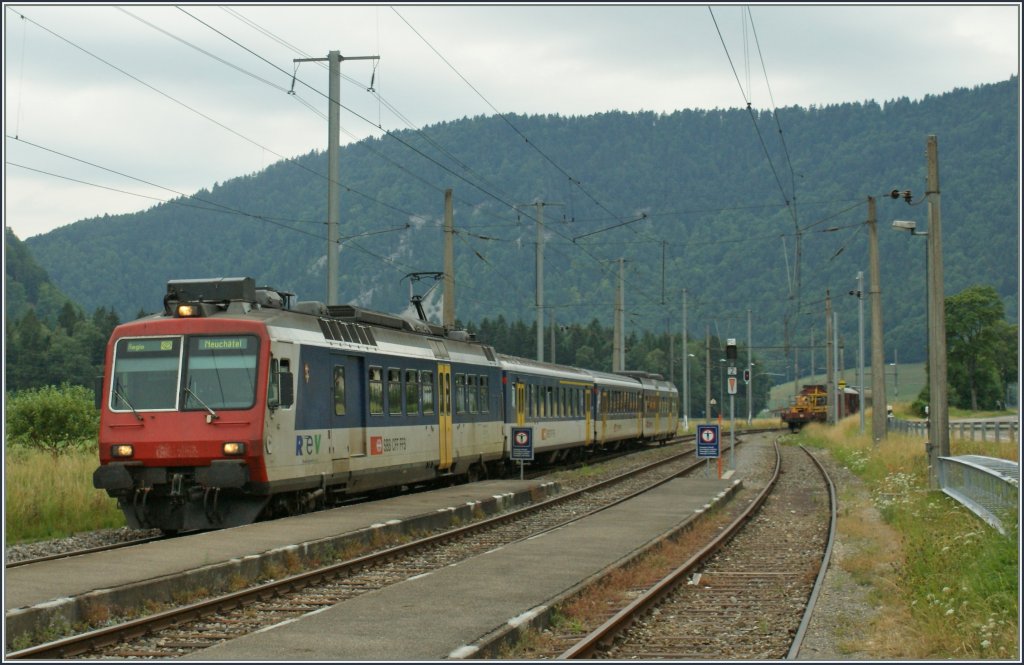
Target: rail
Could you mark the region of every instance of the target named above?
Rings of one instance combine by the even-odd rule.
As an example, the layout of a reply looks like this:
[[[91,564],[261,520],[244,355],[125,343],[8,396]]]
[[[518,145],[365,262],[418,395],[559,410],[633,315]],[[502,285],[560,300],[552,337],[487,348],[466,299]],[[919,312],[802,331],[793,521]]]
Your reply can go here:
[[[965,455],[953,457],[939,457],[939,480],[942,491],[961,503],[1004,535],[1007,527],[1003,520],[1013,519],[1015,523],[1019,521],[1018,503],[1019,487],[1019,466],[1017,462],[977,455]]]
[[[949,424],[950,438],[964,440],[1000,443],[1004,441],[1019,442],[1019,421],[956,421]],[[890,418],[888,422],[888,430],[925,438],[928,434],[928,422],[924,420],[916,421],[910,421]]]

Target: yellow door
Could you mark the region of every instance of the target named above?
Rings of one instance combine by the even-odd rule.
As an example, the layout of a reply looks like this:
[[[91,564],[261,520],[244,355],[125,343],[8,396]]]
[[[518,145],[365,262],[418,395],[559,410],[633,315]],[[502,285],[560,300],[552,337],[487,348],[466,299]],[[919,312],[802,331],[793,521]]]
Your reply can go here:
[[[518,382],[515,384],[516,414],[516,420],[517,426],[521,426],[525,425],[525,384]]]
[[[438,401],[439,425],[439,462],[438,469],[443,470],[449,470],[452,464],[452,415],[451,384],[451,369],[449,364],[438,364],[438,387],[439,397]]]
[[[585,424],[585,444],[590,445],[593,441],[592,415],[591,410],[592,406],[591,393],[593,389],[591,386],[587,386],[584,390],[584,402]]]

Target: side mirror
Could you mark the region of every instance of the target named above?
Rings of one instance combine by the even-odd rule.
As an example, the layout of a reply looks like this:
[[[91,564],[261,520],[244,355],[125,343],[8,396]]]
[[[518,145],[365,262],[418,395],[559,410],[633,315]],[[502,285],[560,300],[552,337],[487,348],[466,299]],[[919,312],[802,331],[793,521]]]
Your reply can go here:
[[[103,401],[103,397],[102,393],[104,376],[101,375],[94,378],[94,405],[97,410],[101,409]]]
[[[294,403],[294,387],[293,374],[290,372],[279,372],[280,388],[280,396],[279,405],[286,408],[291,407]]]

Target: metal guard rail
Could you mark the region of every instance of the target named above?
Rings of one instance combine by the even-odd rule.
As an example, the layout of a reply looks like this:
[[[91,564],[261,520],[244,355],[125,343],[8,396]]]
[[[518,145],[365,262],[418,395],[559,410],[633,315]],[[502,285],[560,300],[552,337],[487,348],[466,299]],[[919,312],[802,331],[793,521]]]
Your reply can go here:
[[[976,455],[965,455],[953,457],[939,457],[939,483],[943,492],[961,503],[1004,535],[1007,531],[1002,519],[1019,520],[1018,502],[1019,488],[1019,463],[1001,459]]]

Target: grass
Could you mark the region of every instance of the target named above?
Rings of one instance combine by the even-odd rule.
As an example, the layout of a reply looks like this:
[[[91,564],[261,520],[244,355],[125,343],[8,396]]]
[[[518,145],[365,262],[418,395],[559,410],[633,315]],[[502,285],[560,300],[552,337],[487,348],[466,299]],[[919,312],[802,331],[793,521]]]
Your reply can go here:
[[[840,520],[841,533],[866,545],[842,564],[860,583],[871,585],[873,600],[881,609],[873,623],[871,644],[879,657],[919,659],[1019,659],[1019,616],[1018,597],[1019,561],[1016,531],[1004,537],[942,492],[929,490],[924,446],[921,439],[891,435],[876,447],[868,437],[858,435],[858,419],[853,416],[835,427],[807,426],[797,440],[803,443],[828,449],[834,457],[863,480],[870,493],[870,502],[885,522],[885,530],[867,527],[863,515],[866,506],[846,506]],[[951,454],[976,454],[1018,460],[1018,444],[952,440]]]
[[[73,451],[55,458],[47,453],[8,444],[5,448],[4,472],[5,486],[5,536],[8,543],[22,543],[64,537],[80,532],[106,528],[117,528],[125,525],[125,520],[114,500],[92,486],[92,473],[98,466],[98,458],[95,452]]]

